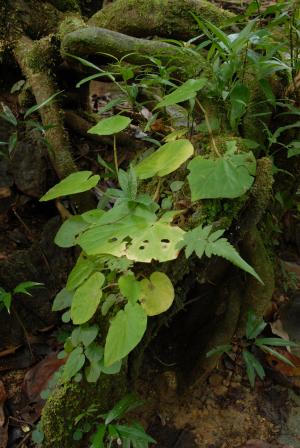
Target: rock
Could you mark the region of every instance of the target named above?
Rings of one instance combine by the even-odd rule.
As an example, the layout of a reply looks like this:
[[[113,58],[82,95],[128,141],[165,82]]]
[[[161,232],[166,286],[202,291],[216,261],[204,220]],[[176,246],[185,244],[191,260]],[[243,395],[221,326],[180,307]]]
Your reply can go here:
[[[47,161],[46,161],[44,148],[39,145],[34,146],[34,143],[28,143],[18,142],[11,162],[10,168],[17,188],[23,193],[29,196],[38,198],[42,196],[46,189],[46,181]]]

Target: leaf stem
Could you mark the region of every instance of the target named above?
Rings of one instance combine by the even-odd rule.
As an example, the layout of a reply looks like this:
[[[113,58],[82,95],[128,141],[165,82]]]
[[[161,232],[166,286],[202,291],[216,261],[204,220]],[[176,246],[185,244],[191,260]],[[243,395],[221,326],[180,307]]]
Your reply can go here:
[[[114,135],[113,142],[114,161],[116,173],[118,177],[118,161],[117,150],[116,139],[116,135]]]
[[[221,157],[221,155],[217,148],[213,135],[212,129],[210,125],[209,119],[207,115],[207,113],[205,109],[202,105],[198,99],[196,99],[196,101],[198,105],[202,112],[203,112],[206,124],[211,140],[213,149],[215,153],[218,157]]]

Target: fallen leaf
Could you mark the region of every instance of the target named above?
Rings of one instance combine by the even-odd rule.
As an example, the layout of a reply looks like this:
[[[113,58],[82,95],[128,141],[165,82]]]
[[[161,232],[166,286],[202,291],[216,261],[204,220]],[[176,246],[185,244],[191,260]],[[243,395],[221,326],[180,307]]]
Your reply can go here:
[[[55,372],[65,363],[65,359],[57,359],[57,353],[52,353],[45,358],[28,371],[25,376],[22,388],[26,394],[30,401],[40,401],[40,393],[46,388],[47,384],[52,377]]]
[[[300,358],[293,354],[288,352],[287,350],[280,349],[276,346],[276,351],[277,351],[284,356],[294,364],[294,366],[291,366],[287,364],[275,357],[269,354],[266,354],[266,359],[271,368],[285,376],[290,377],[300,377]]]
[[[9,347],[5,349],[0,352],[0,358],[3,357],[7,356],[11,354],[14,354],[17,350],[17,349],[21,347],[23,345],[16,345],[18,346]]]

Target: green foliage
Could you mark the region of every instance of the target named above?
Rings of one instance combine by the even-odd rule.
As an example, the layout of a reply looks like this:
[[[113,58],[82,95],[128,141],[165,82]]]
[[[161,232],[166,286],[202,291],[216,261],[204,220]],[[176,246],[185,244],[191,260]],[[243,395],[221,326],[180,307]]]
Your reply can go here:
[[[81,440],[84,433],[94,431],[90,441],[91,443],[90,448],[103,448],[113,446],[114,443],[129,448],[148,448],[150,443],[156,443],[155,440],[146,434],[142,426],[135,422],[129,424],[119,423],[120,420],[124,420],[125,414],[143,404],[142,400],[137,399],[133,394],[128,394],[121,399],[107,414],[98,414],[98,410],[96,406],[92,404],[89,408],[77,416],[74,422],[77,429],[75,431],[73,436],[74,440]]]
[[[101,135],[109,135],[116,134],[122,131],[123,130],[130,124],[131,120],[127,117],[120,115],[116,115],[109,118],[104,119],[100,121],[94,126],[88,130],[88,133],[92,134]]]
[[[170,280],[166,274],[159,272],[155,272],[151,274],[150,279],[144,279],[140,282],[141,292],[141,304],[148,316],[152,316],[160,314],[168,310],[171,306],[173,302],[175,294],[173,286]]]
[[[68,176],[53,187],[39,200],[42,201],[46,201],[50,200],[67,195],[79,193],[87,191],[96,186],[100,179],[100,176],[94,175],[89,171],[82,171],[73,173]]]
[[[165,144],[149,156],[136,165],[135,169],[137,176],[141,179],[147,179],[157,175],[160,177],[167,175],[179,168],[185,161],[193,155],[194,151],[193,145],[187,139],[179,139],[181,140],[172,141]]]
[[[180,249],[185,246],[185,253],[187,258],[195,251],[196,255],[200,258],[205,254],[208,258],[214,255],[222,257],[226,259],[241,269],[247,272],[253,276],[259,281],[261,282],[260,278],[253,268],[244,260],[240,256],[234,247],[230,244],[226,238],[220,238],[226,230],[218,230],[212,233],[212,225],[204,227],[200,225],[185,234],[183,240],[179,245]]]
[[[163,99],[157,104],[155,108],[160,108],[174,105],[179,103],[196,97],[198,91],[204,87],[207,81],[204,77],[199,79],[190,79],[188,80],[180,86],[175,89],[171,94],[165,95]]]
[[[249,311],[246,324],[246,330],[245,339],[241,341],[242,352],[242,356],[245,363],[247,374],[251,387],[254,387],[256,375],[262,380],[265,378],[265,372],[263,366],[257,357],[250,352],[255,348],[258,348],[264,352],[268,353],[285,363],[291,366],[294,366],[290,360],[279,352],[273,349],[272,347],[298,347],[299,345],[294,342],[282,338],[272,337],[257,337],[263,332],[267,325],[267,323],[263,320],[258,318],[253,311]],[[230,353],[232,349],[231,345],[225,345],[221,346],[218,346],[207,353],[207,357],[226,353]]]
[[[12,302],[13,296],[17,294],[22,294],[31,296],[30,290],[34,288],[42,286],[43,284],[41,283],[29,281],[25,281],[18,284],[13,290],[14,291],[6,291],[4,288],[0,287],[0,312],[4,307],[8,313],[10,313]]]
[[[208,159],[201,156],[196,157],[189,163],[188,168],[190,172],[188,179],[191,191],[192,199],[194,201],[201,199],[230,198],[235,198],[243,195],[250,189],[253,183],[256,170],[256,161],[252,152],[239,154],[234,153],[230,148],[223,156],[216,159]]]

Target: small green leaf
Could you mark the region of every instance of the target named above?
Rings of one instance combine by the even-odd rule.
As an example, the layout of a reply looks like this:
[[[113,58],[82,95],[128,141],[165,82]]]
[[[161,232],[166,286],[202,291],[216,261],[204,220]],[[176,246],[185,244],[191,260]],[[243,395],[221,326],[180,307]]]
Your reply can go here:
[[[80,329],[80,339],[85,347],[87,347],[94,341],[97,336],[99,332],[99,328],[98,325],[94,324],[96,325],[85,326],[81,326]]]
[[[110,410],[106,416],[105,422],[105,426],[116,420],[124,416],[124,414],[134,409],[139,406],[141,406],[144,402],[138,399],[135,395],[131,394],[127,394]]]
[[[104,443],[103,443],[106,430],[106,426],[104,424],[100,424],[97,429],[97,430],[93,436],[91,441],[92,443],[91,448],[104,448]]]
[[[88,346],[85,350],[85,355],[90,362],[91,363],[95,363],[99,362],[103,359],[104,351],[103,347],[98,344],[94,342]]]
[[[39,104],[33,106],[28,109],[24,115],[24,119],[26,119],[29,115],[43,107],[47,105],[57,96],[63,92],[63,90],[52,95],[44,101]]]
[[[135,278],[134,274],[132,273],[122,275],[118,280],[118,284],[120,289],[121,294],[131,302],[134,303],[139,299],[140,293],[140,284]]]
[[[71,307],[72,300],[74,293],[72,293],[65,288],[63,288],[56,296],[53,303],[52,307],[52,311],[60,311],[69,307]]]
[[[28,290],[41,286],[45,286],[44,285],[43,283],[28,281],[27,281],[19,284],[15,287],[13,293],[16,294],[18,293],[21,294],[31,295],[29,291]]]
[[[279,346],[290,347],[288,346],[295,347],[299,347],[299,344],[289,340],[278,338],[260,338],[255,340],[255,344],[258,346],[267,345],[275,346]]]
[[[161,177],[171,173],[180,167],[186,160],[192,156],[194,152],[194,148],[188,139],[181,139],[170,142],[163,145],[157,150],[138,164],[135,167],[136,174],[141,179],[147,179],[156,175]]]
[[[100,363],[101,371],[105,374],[116,374],[120,372],[122,365],[122,360],[116,362],[110,366],[108,367],[104,365],[104,359],[101,359]]]
[[[105,366],[109,366],[122,359],[137,346],[144,334],[147,326],[147,316],[142,307],[138,303],[134,304],[128,303],[123,310],[120,310],[112,321],[107,334],[104,356],[104,362]]]
[[[217,355],[221,355],[225,353],[227,353],[227,354],[232,351],[232,346],[229,344],[225,344],[227,345],[221,345],[214,348],[208,352],[206,353],[206,357],[209,357]]]
[[[190,99],[195,97],[198,91],[202,89],[205,85],[207,81],[204,77],[199,79],[190,79],[177,88],[171,93],[167,95],[158,103],[154,109],[170,106]]]
[[[170,184],[171,191],[174,192],[172,193],[179,191],[181,189],[184,184],[184,182],[182,181],[175,181]]]
[[[94,363],[91,363],[90,365],[85,368],[85,374],[86,378],[89,383],[93,383],[97,382],[100,376],[101,372],[101,368],[98,361]]]
[[[161,272],[155,272],[151,274],[150,279],[144,279],[140,282],[141,288],[141,294],[140,299],[141,305],[146,312],[148,316],[152,316],[160,314],[164,312],[169,309],[173,302],[175,296],[174,289],[172,283],[167,275]]]
[[[267,323],[263,320],[258,318],[252,310],[251,309],[248,313],[247,317],[246,328],[246,336],[248,340],[254,339],[262,332],[267,325]]]
[[[115,427],[120,436],[123,437],[128,438],[133,441],[140,442],[152,443],[156,443],[156,442],[153,438],[146,434],[144,430],[140,425],[136,424],[137,425],[115,425]]]
[[[88,133],[93,134],[100,135],[109,135],[116,134],[123,130],[131,123],[131,119],[127,117],[120,115],[116,115],[111,117],[104,119],[100,121],[94,126],[88,130]]]
[[[93,262],[89,259],[83,257],[79,257],[74,267],[71,271],[68,277],[66,288],[71,291],[72,290],[76,289],[78,287],[90,276],[93,271],[95,267]]]
[[[77,347],[70,354],[64,367],[63,374],[63,379],[68,380],[75,376],[83,366],[85,362],[85,357],[83,353],[83,351],[81,347]]]
[[[100,179],[100,175],[95,175],[90,171],[79,171],[71,174],[53,187],[39,200],[42,201],[46,201],[54,199],[59,197],[68,195],[75,194],[87,191],[95,187]]]
[[[0,305],[2,302],[4,306],[8,312],[9,313],[10,313],[10,309],[12,300],[12,295],[11,293],[6,291],[2,288],[0,288]]]
[[[91,319],[95,313],[97,309],[100,302],[102,296],[102,292],[101,288],[105,280],[105,278],[103,274],[99,272],[96,272],[89,277],[75,292],[72,302],[71,309],[71,316],[73,323],[79,325],[84,323]]]
[[[260,348],[264,351],[270,353],[270,354],[278,359],[283,362],[291,366],[291,367],[295,367],[295,365],[286,357],[280,353],[273,349],[265,345],[261,345]]]

